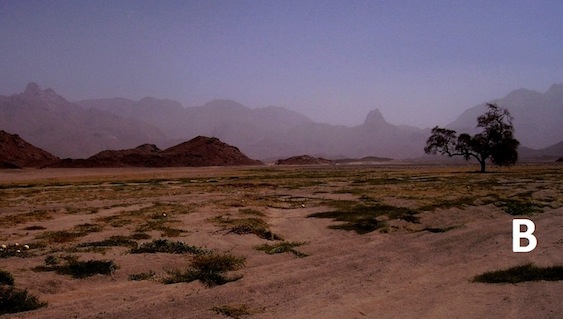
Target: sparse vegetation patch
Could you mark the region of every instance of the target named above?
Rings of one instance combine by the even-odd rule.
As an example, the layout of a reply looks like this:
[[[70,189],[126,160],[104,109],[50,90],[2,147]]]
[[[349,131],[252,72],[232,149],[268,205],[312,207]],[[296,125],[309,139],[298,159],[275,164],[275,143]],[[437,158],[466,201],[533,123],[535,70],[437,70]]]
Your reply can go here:
[[[503,206],[505,212],[509,214],[514,216],[523,215],[531,215],[535,213],[541,212],[543,210],[539,206],[533,203],[516,200],[508,200],[501,203],[500,205]]]
[[[266,252],[268,254],[279,254],[287,252],[291,253],[300,258],[306,257],[309,255],[298,251],[294,248],[306,244],[302,242],[287,242],[285,241],[274,244],[265,244],[255,247],[257,250]]]
[[[128,279],[132,281],[136,281],[151,280],[156,276],[156,273],[155,272],[151,270],[152,271],[142,273],[132,274],[128,276]]]
[[[138,247],[131,249],[131,253],[135,254],[146,253],[160,253],[183,254],[189,253],[194,254],[203,254],[208,251],[199,247],[187,245],[184,243],[176,241],[171,241],[164,239],[153,240],[153,241],[142,244]]]
[[[401,219],[413,223],[417,223],[419,219],[416,215],[418,211],[403,207],[397,207],[375,202],[371,202],[366,200],[365,203],[358,203],[355,201],[336,201],[329,204],[337,208],[336,210],[311,214],[307,217],[322,218],[329,218],[343,223],[335,225],[329,226],[330,228],[354,231],[359,234],[365,234],[384,227],[388,224],[380,218],[384,216],[388,219]]]
[[[86,278],[97,274],[110,275],[117,269],[117,265],[112,260],[97,260],[79,261],[77,257],[72,255],[59,258],[50,255],[45,258],[45,266],[41,266],[33,268],[34,271],[53,271],[58,274],[69,275],[75,278]],[[65,264],[61,264],[59,259],[63,260]]]
[[[495,271],[487,272],[473,278],[473,282],[492,283],[517,283],[529,281],[556,281],[563,280],[563,265],[559,265],[547,267],[540,267],[531,263],[523,265]]]
[[[453,225],[455,226],[441,227],[427,227],[423,229],[423,231],[427,231],[433,233],[443,233],[447,232],[451,230],[457,229],[461,227],[460,225]]]
[[[14,277],[7,271],[0,269],[0,315],[8,313],[17,313],[37,309],[48,304],[44,302],[41,302],[34,296],[28,294],[27,290],[18,289],[14,287]]]
[[[114,236],[102,241],[90,242],[82,243],[76,246],[79,247],[113,247],[118,246],[131,247],[135,247],[137,246],[137,242],[128,238],[129,237],[121,236]]]
[[[262,219],[253,217],[249,218],[242,218],[238,219],[221,216],[216,217],[212,220],[229,230],[229,233],[233,233],[241,235],[244,234],[254,234],[261,238],[269,240],[283,240],[282,237],[274,233],[269,229],[269,225]]]
[[[52,219],[52,214],[50,211],[42,210],[33,211],[28,213],[18,214],[11,215],[0,218],[0,227],[9,227],[20,224],[32,221],[38,221]]]
[[[217,306],[210,309],[218,314],[228,317],[237,319],[246,316],[254,314],[258,312],[257,310],[251,308],[244,304],[231,304],[227,305]]]
[[[38,298],[34,296],[29,294],[27,290],[18,289],[10,285],[0,285],[0,315],[10,313],[15,313],[28,311],[37,309],[45,306],[48,304],[45,302],[41,302]]]
[[[190,282],[198,280],[207,286],[210,287],[221,285],[241,279],[243,275],[233,276],[227,276],[227,272],[240,269],[244,266],[246,259],[243,257],[239,257],[229,254],[210,253],[210,254],[195,255],[189,268],[185,271],[168,271],[170,276],[162,280],[166,284],[171,284],[183,282]]]
[[[7,271],[0,269],[0,286],[2,285],[6,285],[13,286],[14,284],[14,279],[12,275]]]

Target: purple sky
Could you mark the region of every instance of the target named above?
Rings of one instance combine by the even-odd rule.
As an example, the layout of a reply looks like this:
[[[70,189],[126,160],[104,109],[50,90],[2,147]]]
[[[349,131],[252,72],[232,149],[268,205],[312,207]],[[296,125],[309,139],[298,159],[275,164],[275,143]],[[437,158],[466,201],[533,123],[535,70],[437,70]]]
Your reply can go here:
[[[369,111],[378,107],[389,122],[424,127],[447,124],[467,108],[505,95],[511,91],[522,87],[544,92],[554,83],[563,83],[563,1],[489,1],[325,1],[210,1],[36,1],[0,0],[0,94],[7,95],[23,91],[27,82],[35,81],[44,88],[50,87],[70,100],[104,97],[123,97],[137,99],[147,96],[176,99],[186,106],[201,105],[215,98],[230,98],[252,108],[276,105],[298,111],[317,121],[348,125],[361,124]]]

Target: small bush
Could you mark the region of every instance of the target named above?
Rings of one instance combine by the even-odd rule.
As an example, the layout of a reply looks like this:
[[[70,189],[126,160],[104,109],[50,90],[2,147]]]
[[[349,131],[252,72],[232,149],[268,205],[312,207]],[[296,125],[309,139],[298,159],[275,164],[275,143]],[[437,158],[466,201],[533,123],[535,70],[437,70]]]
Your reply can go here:
[[[276,244],[265,244],[255,247],[257,250],[266,252],[268,254],[279,254],[287,252],[292,253],[300,258],[306,257],[309,255],[295,250],[294,248],[306,244],[302,242],[284,242],[286,241]]]
[[[14,284],[14,279],[12,275],[8,271],[2,270],[0,268],[0,285],[4,285],[13,286]]]
[[[97,274],[110,275],[117,269],[117,265],[112,260],[96,260],[80,261],[74,256],[66,256],[61,258],[67,262],[64,264],[60,264],[59,259],[53,256],[47,256],[45,260],[46,266],[41,266],[33,268],[34,271],[53,271],[59,274],[68,275],[78,279],[89,277]]]
[[[242,317],[243,316],[251,315],[255,313],[256,313],[256,311],[249,308],[247,305],[243,304],[238,304],[240,305],[227,305],[219,306],[211,308],[211,310],[218,314],[237,319]]]
[[[8,313],[14,313],[27,311],[37,309],[43,307],[47,305],[45,302],[41,302],[34,296],[28,294],[27,290],[23,290],[15,288],[12,286],[8,286],[0,285],[0,315]]]
[[[45,264],[49,266],[55,265],[59,263],[59,262],[58,258],[52,255],[49,255],[45,257]]]
[[[154,278],[156,274],[155,272],[151,270],[147,273],[144,273],[132,274],[128,276],[129,280],[134,281],[150,280]]]
[[[554,281],[563,280],[563,265],[559,265],[550,267],[538,267],[531,263],[496,271],[487,272],[477,276],[473,280],[474,282],[493,283],[516,283],[528,281]]]
[[[541,208],[534,204],[529,202],[525,202],[516,200],[508,200],[503,203],[504,209],[505,212],[513,216],[526,215],[531,215],[538,212],[541,212]]]
[[[282,237],[274,233],[269,229],[269,225],[262,219],[253,217],[249,218],[235,219],[224,218],[220,216],[214,219],[214,221],[220,224],[225,226],[229,231],[229,233],[233,233],[241,235],[246,234],[253,234],[263,239],[272,240],[283,240]]]
[[[164,279],[164,284],[170,284],[182,282],[189,282],[198,280],[209,287],[226,284],[226,283],[238,280],[242,278],[242,276],[229,277],[224,273],[231,271],[237,270],[243,267],[245,263],[245,257],[238,257],[228,254],[223,254],[209,253],[211,254],[196,255],[190,266],[185,272],[179,271],[169,271],[170,277]]]
[[[207,252],[204,249],[194,246],[187,245],[181,242],[175,242],[164,239],[158,239],[151,242],[143,243],[139,247],[131,249],[131,253],[137,254],[142,253],[160,253],[183,254],[188,253],[197,254],[201,254]]]
[[[461,227],[461,226],[457,225],[459,226],[438,227],[427,227],[423,229],[423,231],[427,231],[433,233],[442,233],[450,231]]]
[[[137,242],[123,236],[113,236],[108,239],[102,241],[82,243],[77,246],[78,247],[113,247],[118,246],[131,247],[135,247],[137,246]]]
[[[38,230],[45,230],[46,228],[42,226],[35,225],[33,226],[29,226],[22,229],[27,230],[31,230],[29,231]]]

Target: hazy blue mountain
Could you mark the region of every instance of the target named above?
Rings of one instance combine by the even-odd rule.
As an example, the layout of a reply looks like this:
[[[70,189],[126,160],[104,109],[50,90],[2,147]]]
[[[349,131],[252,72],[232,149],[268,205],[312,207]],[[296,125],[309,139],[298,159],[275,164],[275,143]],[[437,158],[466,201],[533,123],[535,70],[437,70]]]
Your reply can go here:
[[[563,140],[557,143],[541,149],[533,149],[526,147],[520,147],[519,151],[519,155],[521,159],[541,160],[550,161],[563,157]]]
[[[257,109],[251,109],[231,100],[214,100],[202,106],[184,108],[177,102],[145,98],[138,102],[121,99],[103,99],[76,102],[83,107],[104,110],[126,118],[133,118],[156,126],[170,138],[168,145],[199,135],[214,136],[230,144],[235,145],[252,158],[273,159],[301,154],[310,154],[326,156],[333,158],[343,157],[366,156],[408,157],[421,155],[427,132],[421,129],[403,126],[395,126],[386,122],[378,109],[369,113],[364,124],[354,127],[350,127],[317,123],[299,113],[280,107],[271,106]]]
[[[121,98],[87,100],[71,103],[50,89],[42,90],[35,84],[30,84],[24,93],[10,96],[0,96],[0,128],[19,134],[27,140],[40,147],[61,157],[86,157],[107,149],[124,149],[147,143],[157,144],[162,149],[202,135],[216,137],[229,144],[235,146],[252,158],[273,160],[304,154],[331,159],[346,158],[359,158],[373,156],[391,158],[416,158],[423,155],[423,148],[431,130],[387,123],[379,110],[371,110],[362,124],[353,127],[317,123],[299,113],[280,107],[270,107],[251,109],[232,100],[214,100],[202,106],[184,108],[179,102],[167,99],[144,98],[139,101]],[[517,90],[500,99],[492,101],[510,110],[513,115],[517,137],[522,143],[524,154],[563,141],[563,85],[555,85],[544,94],[524,89]],[[486,110],[484,104],[469,109],[447,127],[466,132],[475,130],[476,118]]]
[[[78,158],[90,156],[104,149],[117,149],[126,148],[149,142],[161,142],[165,137],[156,127],[131,119],[124,119],[103,110],[91,109],[86,110],[68,101],[51,89],[42,90],[36,83],[29,83],[23,93],[9,96],[0,96],[0,128],[19,135],[29,142],[60,157],[73,157]]]
[[[300,124],[313,123],[310,119],[299,113],[282,108],[273,106],[256,109],[251,109],[231,100],[214,100],[202,106],[183,108],[179,102],[168,100],[160,100],[152,98],[145,98],[139,101],[135,101],[117,98],[118,99],[101,99],[76,102],[84,108],[102,110],[111,112],[121,117],[138,120],[156,126],[169,138],[168,145],[200,135],[215,136],[228,143],[244,148],[266,138],[274,137]],[[260,155],[264,152],[254,152],[254,155]]]
[[[491,101],[509,110],[514,119],[515,134],[521,145],[535,149],[544,148],[563,140],[563,84],[556,84],[543,94],[535,91],[524,89],[519,89],[512,92],[503,98]],[[472,133],[476,131],[477,117],[486,111],[486,104],[481,104],[467,110],[454,121],[446,126],[461,132],[465,132]]]

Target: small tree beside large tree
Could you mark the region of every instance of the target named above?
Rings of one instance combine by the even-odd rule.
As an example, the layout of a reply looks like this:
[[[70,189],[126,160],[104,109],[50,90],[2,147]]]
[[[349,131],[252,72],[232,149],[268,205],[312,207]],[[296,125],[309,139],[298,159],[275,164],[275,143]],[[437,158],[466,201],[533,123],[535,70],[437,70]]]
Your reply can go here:
[[[468,161],[472,156],[480,163],[480,172],[486,172],[486,160],[490,159],[493,164],[500,166],[509,166],[515,164],[518,159],[518,154],[517,150],[520,143],[514,136],[514,129],[509,111],[494,104],[487,103],[488,111],[482,115],[478,117],[478,128],[482,128],[481,132],[471,136],[467,133],[463,133],[458,136],[456,131],[436,126],[432,130],[432,134],[428,139],[424,149],[426,153],[431,154],[439,153],[450,157],[457,156],[462,156]]]

